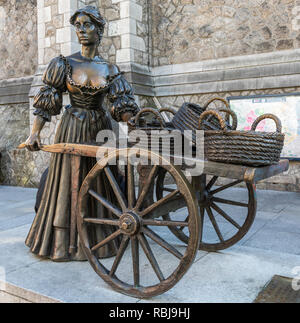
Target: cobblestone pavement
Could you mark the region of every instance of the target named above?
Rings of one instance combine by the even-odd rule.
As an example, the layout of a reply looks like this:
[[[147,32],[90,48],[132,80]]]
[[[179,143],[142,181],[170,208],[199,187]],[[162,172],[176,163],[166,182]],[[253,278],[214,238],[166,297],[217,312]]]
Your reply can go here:
[[[121,303],[144,302],[178,303],[183,302],[252,302],[263,287],[275,274],[291,277],[295,274],[295,267],[300,266],[300,193],[265,191],[261,190],[257,192],[258,200],[258,207],[257,216],[253,225],[245,237],[238,243],[232,247],[222,251],[209,253],[199,250],[194,263],[182,279],[170,290],[162,295],[146,300],[135,299],[115,292],[95,274],[88,262],[56,263],[38,258],[30,253],[24,242],[34,216],[33,208],[35,200],[36,190],[16,187],[0,186],[0,282],[0,302],[102,302]],[[243,189],[231,189],[229,194],[238,200]],[[181,242],[170,233],[166,235],[180,248]],[[173,258],[170,254],[166,267],[172,263]],[[7,282],[6,286],[3,281]]]

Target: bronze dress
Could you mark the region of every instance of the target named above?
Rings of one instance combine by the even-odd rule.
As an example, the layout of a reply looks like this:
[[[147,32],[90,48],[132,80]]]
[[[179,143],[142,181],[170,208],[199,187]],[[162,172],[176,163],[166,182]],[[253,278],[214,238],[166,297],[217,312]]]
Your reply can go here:
[[[138,108],[135,103],[132,89],[121,73],[107,76],[107,83],[100,87],[95,87],[77,84],[72,79],[72,69],[67,57],[59,56],[51,61],[43,76],[43,82],[47,85],[40,89],[34,100],[35,114],[41,116],[47,121],[51,121],[51,116],[59,114],[62,108],[62,92],[69,91],[71,105],[66,106],[55,136],[55,143],[86,143],[95,141],[98,131],[105,129],[112,129],[111,122],[103,106],[103,101],[106,94],[115,107],[112,117],[119,122],[121,114],[129,111],[135,114],[134,107]],[[77,250],[73,255],[69,254],[70,234],[71,196],[71,172],[70,155],[64,154],[52,154],[47,179],[40,204],[25,243],[33,253],[39,256],[50,258],[55,261],[80,260],[86,259],[80,247],[77,233]],[[79,185],[96,162],[96,158],[80,157],[80,168]],[[111,234],[113,229],[109,226],[102,226],[95,232],[91,232],[91,244],[98,242]],[[98,251],[99,257],[108,257],[114,255],[118,248],[119,242],[117,238]],[[110,199],[112,190],[107,179],[103,176],[97,184],[97,191]],[[94,216],[113,217],[106,210],[100,209],[92,199],[89,206]]]

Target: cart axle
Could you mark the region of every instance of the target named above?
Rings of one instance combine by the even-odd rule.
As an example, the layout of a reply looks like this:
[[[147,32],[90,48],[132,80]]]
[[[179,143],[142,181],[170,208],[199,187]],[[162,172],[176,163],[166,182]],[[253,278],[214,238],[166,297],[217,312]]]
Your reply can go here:
[[[141,220],[139,216],[133,212],[127,212],[129,213],[124,213],[120,218],[120,228],[122,232],[123,233],[129,235],[133,235],[137,234],[142,226]]]

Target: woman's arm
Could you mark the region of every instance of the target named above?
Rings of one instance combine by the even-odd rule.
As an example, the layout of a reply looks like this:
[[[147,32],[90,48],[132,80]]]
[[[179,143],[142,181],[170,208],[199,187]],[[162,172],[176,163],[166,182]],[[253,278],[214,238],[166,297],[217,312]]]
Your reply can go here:
[[[31,151],[36,151],[40,150],[40,144],[41,146],[40,137],[40,133],[44,126],[46,121],[41,117],[37,115],[34,120],[34,121],[31,133],[30,135],[25,142],[26,148]]]
[[[31,133],[25,143],[27,149],[31,151],[35,151],[40,150],[40,133],[44,126],[46,122],[51,122],[51,116],[58,115],[62,107],[62,94],[65,90],[65,86],[66,66],[63,57],[60,56],[53,59],[48,66],[44,73],[42,80],[45,86],[41,87],[36,95],[35,94],[33,105],[36,109],[33,113],[36,117],[35,117]]]
[[[137,104],[136,104],[132,87],[130,85],[119,70],[117,66],[113,65],[114,69],[114,74],[112,73],[111,79],[112,83],[109,90],[108,95],[109,100],[112,104],[111,115],[114,120],[118,122],[122,121],[127,123],[140,109]]]

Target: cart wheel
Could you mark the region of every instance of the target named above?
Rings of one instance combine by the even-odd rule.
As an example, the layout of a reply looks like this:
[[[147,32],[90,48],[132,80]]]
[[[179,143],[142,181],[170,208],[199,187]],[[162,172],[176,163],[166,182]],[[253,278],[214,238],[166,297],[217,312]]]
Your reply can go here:
[[[107,157],[99,161],[84,179],[79,195],[78,218],[77,224],[82,247],[92,267],[99,276],[114,289],[126,295],[141,298],[156,296],[172,288],[183,276],[193,262],[199,247],[199,241],[200,219],[196,196],[193,189],[179,168],[167,162],[161,157],[145,150],[129,149],[120,149],[109,153]],[[188,206],[189,219],[185,221],[164,221],[154,219],[160,210],[166,208],[175,201],[180,201]],[[164,169],[166,173],[174,179],[175,190],[161,199],[153,202],[153,187],[157,172],[159,168]],[[111,170],[110,164],[114,161],[128,161],[126,172],[126,193],[122,191]],[[102,240],[93,245],[90,244],[89,233],[93,226],[113,226],[115,231]],[[90,198],[96,199],[101,207],[105,208],[112,213],[116,219],[107,219],[96,217],[87,211],[87,203]],[[186,227],[190,237],[186,241],[187,245],[183,244],[174,246],[170,240],[175,236],[169,234],[169,227],[180,225]],[[91,188],[94,184],[105,173],[111,186],[114,196],[109,200]],[[138,181],[139,175],[136,171],[131,158],[137,155],[143,162],[156,159],[154,166],[147,166],[149,171],[144,181]],[[104,259],[99,259],[97,251],[115,239],[119,239],[120,243],[119,248],[115,256]],[[140,184],[139,190],[135,184]]]
[[[249,230],[255,218],[257,202],[256,197],[256,189],[254,184],[244,183],[241,189],[240,184],[244,182],[240,180],[230,180],[226,179],[226,184],[214,187],[213,186],[219,178],[214,175],[207,183],[205,174],[200,176],[200,191],[196,193],[200,210],[201,224],[200,250],[211,251],[217,251],[230,247],[242,239]],[[172,183],[166,183],[166,173],[162,168],[157,175],[156,190],[156,194],[158,199],[163,197],[166,192],[172,192]],[[190,236],[183,226],[174,227],[168,227],[174,235],[182,241],[186,243]],[[162,216],[163,220],[168,221],[172,219],[176,221],[176,213],[174,216],[170,211]],[[228,189],[238,185],[240,186],[236,191],[237,197],[231,195],[232,191],[228,191]]]

